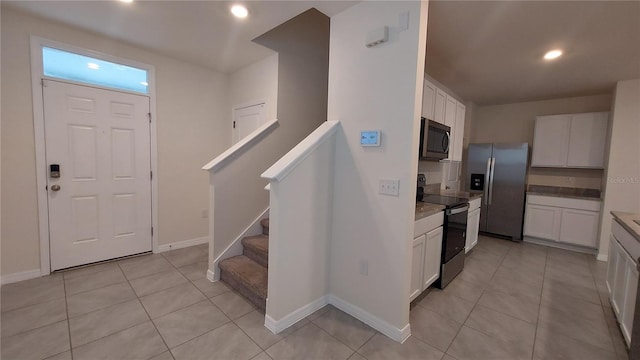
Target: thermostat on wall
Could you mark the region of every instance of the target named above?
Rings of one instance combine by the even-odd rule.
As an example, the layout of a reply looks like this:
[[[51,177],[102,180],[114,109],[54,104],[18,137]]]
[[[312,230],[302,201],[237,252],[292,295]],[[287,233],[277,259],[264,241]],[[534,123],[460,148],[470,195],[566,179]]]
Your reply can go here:
[[[371,147],[380,146],[381,132],[380,130],[370,130],[366,131],[361,131],[361,135],[360,142],[361,146],[367,146]]]

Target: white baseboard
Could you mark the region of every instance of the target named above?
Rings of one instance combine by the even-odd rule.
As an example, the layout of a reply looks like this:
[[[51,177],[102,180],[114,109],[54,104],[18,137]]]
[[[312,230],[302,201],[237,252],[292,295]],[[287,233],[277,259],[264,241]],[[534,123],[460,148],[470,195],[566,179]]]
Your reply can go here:
[[[219,281],[220,276],[219,273],[216,273],[208,269],[206,275],[207,279],[211,282],[214,282]]]
[[[280,320],[273,319],[269,314],[265,314],[265,327],[275,334],[278,334],[294,324],[328,304],[328,296],[325,295],[306,305],[305,305],[290,313]],[[267,306],[267,312],[268,310],[268,304]]]
[[[600,261],[607,262],[608,260],[608,254],[598,254],[597,256],[597,260]]]
[[[203,237],[181,241],[167,244],[159,245],[158,252],[164,252],[177,249],[198,245],[208,243],[208,237]]]
[[[411,335],[410,324],[406,324],[403,328],[398,328],[370,313],[333,295],[329,295],[329,303],[348,314],[363,322],[386,336],[400,343],[402,343],[408,339]]]
[[[34,270],[29,270],[10,274],[2,275],[0,281],[2,285],[28,280],[43,276],[40,269],[32,269]]]
[[[590,248],[569,244],[554,241],[535,238],[525,236],[523,239],[524,242],[532,243],[534,244],[566,250],[588,254],[593,255],[597,255],[597,249]]]

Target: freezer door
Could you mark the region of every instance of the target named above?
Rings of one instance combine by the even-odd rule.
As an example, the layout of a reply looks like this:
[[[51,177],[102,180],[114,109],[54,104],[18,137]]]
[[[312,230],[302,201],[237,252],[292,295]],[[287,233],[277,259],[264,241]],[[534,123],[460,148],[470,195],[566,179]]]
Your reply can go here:
[[[487,227],[487,207],[489,178],[489,170],[488,165],[492,157],[493,144],[489,143],[487,144],[470,144],[468,150],[468,164],[466,184],[467,184],[467,191],[478,192],[475,190],[471,190],[470,187],[472,174],[479,174],[483,176],[484,183],[481,209],[479,230],[485,232]]]
[[[512,237],[514,239],[522,239],[522,233],[525,196],[525,187],[528,153],[528,143],[514,144],[503,144],[495,143],[493,147],[493,166],[491,170],[488,193],[486,217],[486,232]]]

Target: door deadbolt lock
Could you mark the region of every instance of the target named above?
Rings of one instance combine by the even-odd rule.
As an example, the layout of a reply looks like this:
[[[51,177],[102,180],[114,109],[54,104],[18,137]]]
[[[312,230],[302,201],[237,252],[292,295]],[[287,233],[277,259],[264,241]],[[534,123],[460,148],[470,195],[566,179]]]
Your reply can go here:
[[[51,164],[50,167],[50,177],[53,178],[60,178],[60,165],[58,164]]]
[[[51,188],[52,191],[56,192],[60,190],[62,188],[58,185],[52,185]]]

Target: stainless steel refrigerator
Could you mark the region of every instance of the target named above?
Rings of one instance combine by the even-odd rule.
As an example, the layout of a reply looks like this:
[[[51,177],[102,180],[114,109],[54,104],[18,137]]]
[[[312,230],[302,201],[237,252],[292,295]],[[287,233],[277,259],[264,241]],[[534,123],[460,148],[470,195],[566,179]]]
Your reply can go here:
[[[467,189],[473,193],[483,192],[480,219],[479,231],[504,236],[516,240],[522,240],[525,199],[525,187],[528,157],[528,143],[489,143],[487,144],[470,144],[468,150]]]

